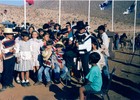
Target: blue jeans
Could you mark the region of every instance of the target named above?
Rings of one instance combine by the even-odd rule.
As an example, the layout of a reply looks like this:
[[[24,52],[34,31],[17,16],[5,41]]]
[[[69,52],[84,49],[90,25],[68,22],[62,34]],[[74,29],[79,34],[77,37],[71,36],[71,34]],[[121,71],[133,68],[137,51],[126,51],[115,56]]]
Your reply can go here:
[[[41,66],[39,70],[38,71],[38,81],[41,81],[42,83],[42,76],[44,70],[44,72],[46,81],[48,82],[52,80],[51,79],[49,71],[49,70],[52,68],[48,67]]]
[[[103,68],[103,72],[106,78],[107,77],[109,80],[110,78],[110,76],[108,63],[108,58],[105,54],[104,56],[105,60],[105,66]]]
[[[66,77],[68,70],[68,69],[64,64],[64,66],[61,70],[60,68],[58,64],[54,64],[55,66],[54,70],[53,68],[54,72],[54,78],[58,80],[61,78],[64,80]],[[61,71],[61,74],[60,72]]]

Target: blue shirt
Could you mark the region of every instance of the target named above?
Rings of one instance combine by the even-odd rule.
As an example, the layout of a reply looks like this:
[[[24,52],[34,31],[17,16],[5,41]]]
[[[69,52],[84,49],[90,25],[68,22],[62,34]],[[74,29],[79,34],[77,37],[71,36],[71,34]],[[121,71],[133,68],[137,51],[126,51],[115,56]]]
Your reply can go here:
[[[89,73],[87,74],[86,79],[87,79],[91,82],[90,85],[93,89],[93,90],[98,91],[100,91],[102,86],[102,78],[100,68],[97,66],[92,66]]]

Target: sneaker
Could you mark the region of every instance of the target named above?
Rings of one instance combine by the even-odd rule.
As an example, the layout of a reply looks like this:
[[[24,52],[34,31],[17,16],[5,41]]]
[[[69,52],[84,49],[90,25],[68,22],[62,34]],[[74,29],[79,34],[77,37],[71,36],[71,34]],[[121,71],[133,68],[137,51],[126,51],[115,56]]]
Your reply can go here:
[[[21,86],[26,87],[26,85],[27,87],[26,82],[22,82],[21,85]]]
[[[52,84],[52,82],[50,81],[46,83],[48,84],[45,85],[45,87],[50,87]]]
[[[26,86],[31,86],[30,82],[26,82]]]
[[[38,85],[42,85],[42,82],[40,81],[38,81],[33,85],[37,86]]]
[[[12,83],[11,85],[10,83],[9,88],[14,88],[15,87]]]

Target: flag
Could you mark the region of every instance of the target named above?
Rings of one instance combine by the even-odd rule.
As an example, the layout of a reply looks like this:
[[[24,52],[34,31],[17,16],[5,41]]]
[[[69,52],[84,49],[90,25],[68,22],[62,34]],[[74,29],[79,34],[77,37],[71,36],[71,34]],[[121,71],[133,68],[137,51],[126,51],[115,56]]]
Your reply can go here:
[[[99,4],[100,10],[104,10],[106,8],[110,5],[112,4],[112,0],[105,0],[103,3]]]
[[[34,0],[26,0],[26,1],[29,5],[33,5],[34,4]]]
[[[137,2],[133,2],[133,5],[132,3],[130,7],[126,9],[127,10],[122,13],[125,15],[127,15],[131,13],[132,12],[134,12],[136,3]]]

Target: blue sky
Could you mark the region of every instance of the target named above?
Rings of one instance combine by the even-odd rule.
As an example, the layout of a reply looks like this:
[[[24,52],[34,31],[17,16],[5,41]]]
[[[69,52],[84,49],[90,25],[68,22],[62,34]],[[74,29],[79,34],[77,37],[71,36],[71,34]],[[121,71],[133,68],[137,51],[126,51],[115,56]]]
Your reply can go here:
[[[0,4],[15,5],[18,6],[22,6],[23,5],[23,1],[25,0],[0,0]]]

